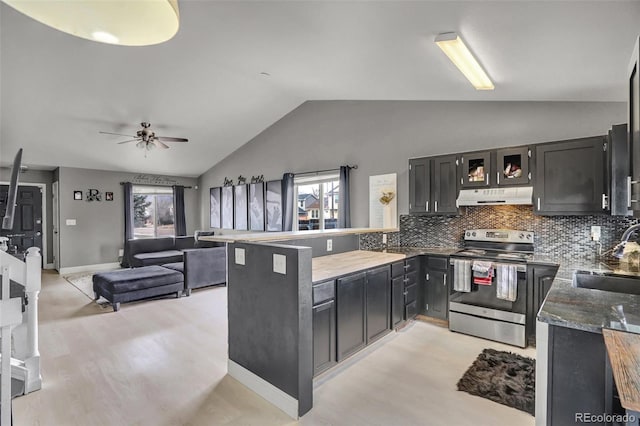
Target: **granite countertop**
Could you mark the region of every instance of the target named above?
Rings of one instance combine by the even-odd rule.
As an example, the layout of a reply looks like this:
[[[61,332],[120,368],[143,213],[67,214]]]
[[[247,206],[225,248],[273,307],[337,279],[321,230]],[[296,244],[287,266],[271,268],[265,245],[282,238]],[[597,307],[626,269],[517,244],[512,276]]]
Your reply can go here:
[[[640,332],[640,295],[627,294],[584,288],[577,288],[572,285],[573,275],[576,271],[582,271],[594,274],[607,274],[614,273],[640,277],[640,273],[625,270],[616,263],[566,259],[553,262],[544,261],[543,263],[554,263],[560,267],[538,315],[538,320],[552,325],[561,326],[585,331],[601,333],[603,327],[613,329],[626,330],[611,307],[618,305],[622,306],[627,321],[628,331]]]
[[[439,255],[448,256],[460,250],[460,248],[454,247],[388,247],[384,249],[373,250],[377,252],[403,254],[410,257],[421,255]]]

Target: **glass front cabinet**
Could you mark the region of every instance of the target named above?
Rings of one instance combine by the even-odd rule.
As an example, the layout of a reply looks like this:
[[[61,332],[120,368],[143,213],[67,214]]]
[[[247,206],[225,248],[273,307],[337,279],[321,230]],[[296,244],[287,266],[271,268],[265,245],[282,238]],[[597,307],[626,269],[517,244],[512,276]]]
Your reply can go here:
[[[530,183],[530,174],[529,163],[531,151],[526,147],[510,148],[500,149],[496,151],[496,185],[500,186],[515,185],[525,185]]]
[[[462,155],[461,160],[462,171],[461,184],[464,187],[482,187],[491,185],[491,151],[486,151],[482,152],[468,153]]]

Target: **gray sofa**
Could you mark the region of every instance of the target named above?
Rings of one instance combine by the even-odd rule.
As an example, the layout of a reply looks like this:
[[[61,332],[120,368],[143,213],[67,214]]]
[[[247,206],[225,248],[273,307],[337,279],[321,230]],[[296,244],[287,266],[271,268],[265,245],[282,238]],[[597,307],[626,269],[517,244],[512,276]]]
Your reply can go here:
[[[226,284],[226,246],[216,247],[189,249],[183,250],[183,262],[174,262],[161,265],[166,268],[181,272],[184,276],[184,291],[186,296],[190,295],[192,289],[221,284]]]
[[[139,267],[155,265],[160,265],[183,261],[183,251],[189,249],[215,247],[223,244],[199,240],[197,242],[194,236],[184,236],[182,237],[167,237],[155,238],[131,239],[127,241],[127,249],[129,265],[132,267]]]

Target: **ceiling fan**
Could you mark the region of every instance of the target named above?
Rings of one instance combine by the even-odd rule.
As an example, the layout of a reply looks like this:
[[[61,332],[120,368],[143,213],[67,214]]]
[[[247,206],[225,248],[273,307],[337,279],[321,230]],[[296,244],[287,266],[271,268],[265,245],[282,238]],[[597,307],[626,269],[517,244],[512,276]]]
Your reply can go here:
[[[151,124],[147,122],[141,122],[142,129],[137,131],[135,135],[128,135],[124,134],[100,131],[99,134],[105,134],[130,137],[134,139],[118,142],[118,144],[123,144],[133,142],[137,142],[136,147],[149,151],[157,147],[165,149],[170,147],[163,142],[188,142],[188,139],[184,138],[157,136],[151,128]]]

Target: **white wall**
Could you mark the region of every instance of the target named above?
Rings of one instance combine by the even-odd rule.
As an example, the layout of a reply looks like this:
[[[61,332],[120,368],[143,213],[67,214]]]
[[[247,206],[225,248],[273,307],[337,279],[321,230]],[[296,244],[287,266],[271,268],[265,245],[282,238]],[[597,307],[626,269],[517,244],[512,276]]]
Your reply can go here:
[[[368,226],[368,180],[370,175],[398,172],[398,205],[400,215],[408,212],[408,158],[462,152],[480,149],[519,145],[605,134],[612,124],[626,122],[626,103],[518,102],[374,101],[307,101],[199,177],[200,192],[201,228],[209,228],[209,187],[222,186],[225,177],[236,180],[238,176],[264,175],[265,180],[280,179],[284,172],[300,172],[334,168],[346,164],[358,164],[358,169],[352,171],[352,226],[357,227]]]
[[[127,173],[62,167],[58,169],[60,210],[60,266],[65,268],[117,262],[119,249],[123,249],[124,218],[123,189],[119,182],[131,181],[137,173]],[[199,223],[199,200],[198,189],[185,189],[185,214],[188,235],[192,235]],[[102,201],[86,202],[86,191],[91,188],[98,189],[102,195]],[[197,181],[193,178],[174,177],[179,184],[196,187]],[[78,202],[72,198],[74,190],[82,190],[84,199]],[[114,193],[114,201],[104,201],[104,195],[108,191]],[[66,226],[66,219],[76,219],[76,226]]]

